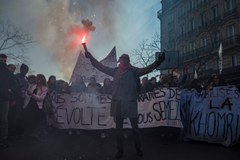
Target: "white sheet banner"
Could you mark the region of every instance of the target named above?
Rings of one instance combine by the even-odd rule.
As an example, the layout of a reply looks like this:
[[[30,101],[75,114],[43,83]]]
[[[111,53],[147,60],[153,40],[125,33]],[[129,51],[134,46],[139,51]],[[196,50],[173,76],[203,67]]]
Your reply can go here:
[[[62,129],[76,128],[81,129],[103,129],[114,128],[115,124],[113,119],[110,115],[110,110],[111,96],[107,95],[98,95],[83,93],[77,94],[53,94],[52,97],[53,110],[53,114],[50,114],[50,118],[49,121],[56,127]],[[180,102],[180,90],[177,88],[162,88],[157,90],[140,95],[138,101],[139,123],[139,128],[144,128],[162,126],[182,127],[182,123],[181,123],[179,106]],[[124,124],[126,128],[130,127],[128,118]]]
[[[112,77],[100,71],[93,66],[92,65],[89,59],[88,60],[82,52],[80,52],[70,80],[71,83],[75,81],[77,76],[82,76],[83,80],[85,83],[89,83],[89,81],[91,77],[95,77],[97,82],[99,83],[103,83],[104,79],[108,77],[108,78],[112,79]],[[116,48],[117,47],[113,47],[113,48],[110,52],[105,58],[100,61],[103,65],[113,68],[117,67]]]
[[[186,137],[192,139],[205,141],[213,143],[219,143],[228,146],[235,144],[238,142],[240,135],[240,96],[239,92],[237,88],[232,86],[226,86],[224,87],[214,87],[209,93],[203,92],[201,94],[193,92],[191,96],[189,109],[184,118],[186,118],[184,124],[185,125]]]

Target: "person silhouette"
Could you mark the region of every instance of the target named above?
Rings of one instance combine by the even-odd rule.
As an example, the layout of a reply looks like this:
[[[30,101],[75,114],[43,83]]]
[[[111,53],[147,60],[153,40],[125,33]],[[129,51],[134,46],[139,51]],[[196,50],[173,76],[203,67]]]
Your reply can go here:
[[[90,52],[86,51],[85,54],[86,58],[89,58],[93,66],[99,70],[113,77],[113,88],[112,92],[111,111],[111,115],[114,119],[116,124],[116,132],[117,148],[117,152],[115,158],[120,159],[123,155],[123,145],[124,141],[123,126],[124,119],[129,118],[131,123],[134,141],[135,146],[138,156],[143,156],[138,125],[138,113],[137,98],[138,88],[137,84],[139,80],[139,77],[152,71],[162,63],[165,59],[165,53],[161,54],[155,62],[146,67],[142,68],[138,68],[131,65],[129,55],[127,54],[123,54],[120,56],[118,61],[119,63],[118,67],[112,68],[105,66],[99,62],[94,58]]]

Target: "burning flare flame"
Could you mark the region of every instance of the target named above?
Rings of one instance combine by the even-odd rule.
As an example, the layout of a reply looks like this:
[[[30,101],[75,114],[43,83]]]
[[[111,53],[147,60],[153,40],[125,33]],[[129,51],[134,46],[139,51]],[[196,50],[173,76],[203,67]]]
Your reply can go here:
[[[82,43],[86,43],[86,35],[85,33],[82,39]]]

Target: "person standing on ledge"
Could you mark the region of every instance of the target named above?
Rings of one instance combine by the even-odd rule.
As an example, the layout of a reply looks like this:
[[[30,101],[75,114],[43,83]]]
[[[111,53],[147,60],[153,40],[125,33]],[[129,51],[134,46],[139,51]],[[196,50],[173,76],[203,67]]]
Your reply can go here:
[[[116,125],[117,152],[115,158],[120,159],[123,155],[123,144],[124,140],[123,131],[123,123],[125,118],[129,118],[131,123],[134,141],[135,146],[137,155],[138,156],[142,157],[143,155],[140,138],[140,135],[138,125],[138,110],[137,101],[138,87],[140,87],[139,77],[152,71],[158,67],[165,59],[165,53],[161,54],[155,62],[146,67],[142,68],[138,68],[131,65],[129,55],[127,54],[123,54],[120,56],[118,61],[119,63],[118,67],[112,68],[105,66],[99,62],[93,57],[91,53],[87,51],[85,54],[86,58],[90,59],[93,66],[102,72],[113,77],[113,88],[112,92],[111,111],[111,116],[114,118]]]

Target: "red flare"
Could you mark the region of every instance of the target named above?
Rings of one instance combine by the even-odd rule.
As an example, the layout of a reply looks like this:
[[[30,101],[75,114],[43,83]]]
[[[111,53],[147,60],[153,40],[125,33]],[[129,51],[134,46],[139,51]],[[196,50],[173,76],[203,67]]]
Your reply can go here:
[[[86,43],[86,37],[87,33],[86,35],[85,33],[82,39],[82,43]]]

